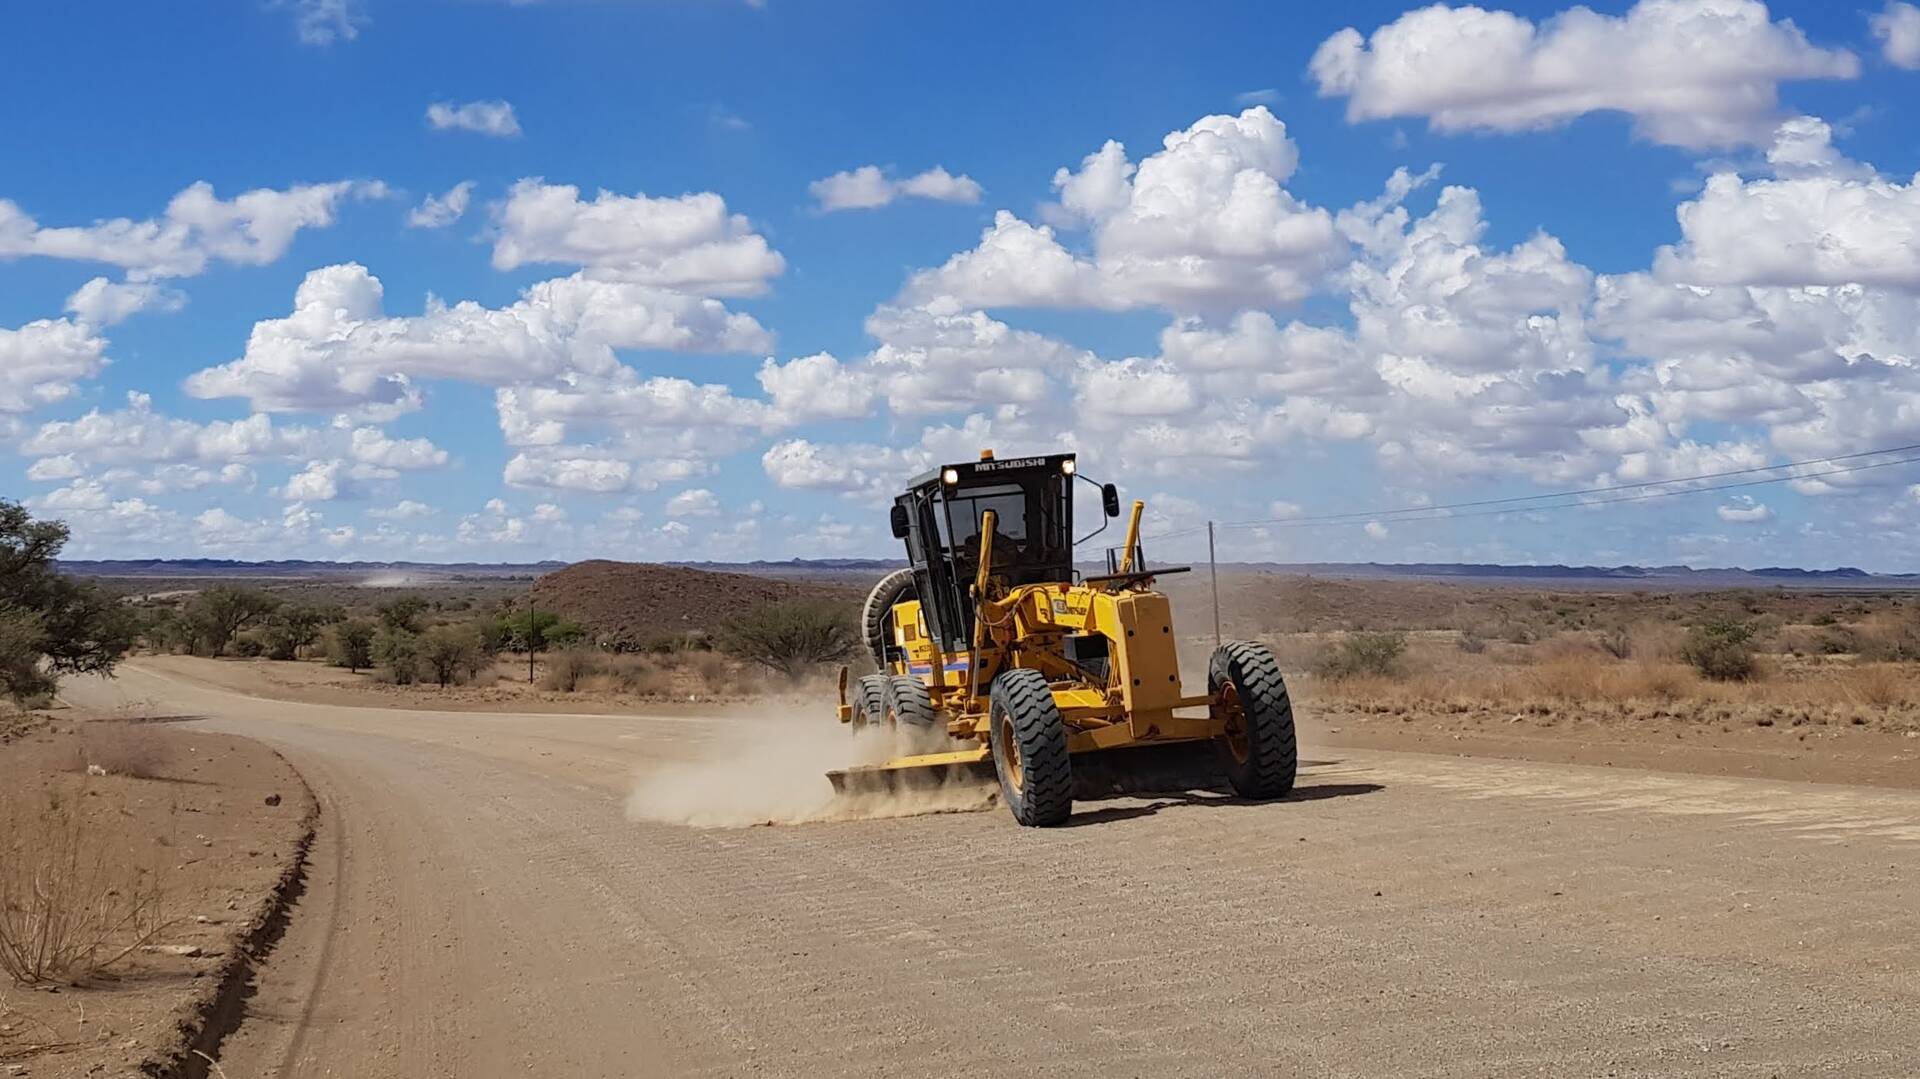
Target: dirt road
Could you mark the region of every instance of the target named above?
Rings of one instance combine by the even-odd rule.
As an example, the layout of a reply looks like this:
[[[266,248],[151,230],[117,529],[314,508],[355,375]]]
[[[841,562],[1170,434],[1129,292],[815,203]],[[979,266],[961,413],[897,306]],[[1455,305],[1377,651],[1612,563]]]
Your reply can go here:
[[[92,706],[130,698],[269,741],[304,771],[325,808],[309,887],[221,1063],[229,1076],[1017,1075],[1912,1075],[1920,1072],[1920,795],[1908,792],[1311,748],[1297,800],[1258,807],[1210,800],[1118,801],[1084,809],[1065,830],[1019,830],[1003,811],[706,831],[625,819],[633,772],[705,757],[734,720],[415,713],[260,701],[133,668],[113,682],[74,682],[69,696]]]

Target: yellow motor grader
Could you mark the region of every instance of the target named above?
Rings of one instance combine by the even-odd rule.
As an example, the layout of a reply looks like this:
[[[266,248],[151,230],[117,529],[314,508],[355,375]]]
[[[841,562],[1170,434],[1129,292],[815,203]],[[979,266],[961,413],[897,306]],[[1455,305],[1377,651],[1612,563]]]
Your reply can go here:
[[[858,729],[878,723],[918,734],[926,752],[828,774],[838,790],[885,789],[991,767],[1016,821],[1033,827],[1066,822],[1075,797],[1214,786],[1223,778],[1241,797],[1272,800],[1291,791],[1298,767],[1292,706],[1278,665],[1266,646],[1248,641],[1222,643],[1210,658],[1205,692],[1186,692],[1180,681],[1171,608],[1153,580],[1189,567],[1148,567],[1139,544],[1143,502],[1133,502],[1123,546],[1107,551],[1107,572],[1083,576],[1074,563],[1073,484],[1081,482],[1072,453],[996,460],[989,449],[977,461],[943,466],[913,480],[891,509],[891,532],[905,542],[909,566],[884,578],[867,597],[862,624],[878,672],[850,682],[847,669],[840,671],[838,719]],[[1119,517],[1118,492],[1111,484],[1097,485],[1105,518]]]

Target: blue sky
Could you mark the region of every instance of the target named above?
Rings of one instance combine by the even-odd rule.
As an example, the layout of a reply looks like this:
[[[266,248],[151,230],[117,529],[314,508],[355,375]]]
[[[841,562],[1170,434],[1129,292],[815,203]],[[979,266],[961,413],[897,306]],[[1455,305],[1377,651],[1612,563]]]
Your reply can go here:
[[[891,554],[881,508],[888,490],[937,460],[1065,446],[1151,507],[1153,531],[1659,481],[1920,443],[1920,149],[1910,103],[1920,82],[1920,15],[1913,7],[1702,0],[1479,9],[1396,5],[1090,5],[298,0],[183,21],[162,5],[40,5],[14,13],[0,51],[0,146],[0,490],[74,526],[73,555],[406,559],[735,558]],[[1239,558],[1856,565],[1907,571],[1920,509],[1913,465],[1807,478],[1789,484],[1539,514],[1233,528],[1222,553]]]

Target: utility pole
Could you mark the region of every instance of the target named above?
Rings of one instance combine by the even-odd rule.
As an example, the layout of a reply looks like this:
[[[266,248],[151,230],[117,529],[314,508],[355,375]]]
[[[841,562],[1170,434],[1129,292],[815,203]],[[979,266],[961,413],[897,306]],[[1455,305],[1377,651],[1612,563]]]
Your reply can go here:
[[[1218,589],[1217,566],[1215,552],[1215,534],[1214,521],[1208,520],[1207,527],[1209,554],[1209,564],[1212,594],[1216,648],[1222,644],[1222,638]]]

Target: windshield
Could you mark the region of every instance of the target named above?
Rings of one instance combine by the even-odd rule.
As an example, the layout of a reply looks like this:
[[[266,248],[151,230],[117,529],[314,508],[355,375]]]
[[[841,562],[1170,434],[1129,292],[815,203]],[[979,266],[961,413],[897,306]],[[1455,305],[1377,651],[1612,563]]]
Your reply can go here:
[[[977,556],[985,511],[992,510],[995,514],[995,560],[1020,558],[1025,551],[1027,536],[1027,491],[1019,485],[1004,484],[954,491],[942,500],[942,511],[937,516],[942,545],[952,548],[958,545],[960,553]]]

